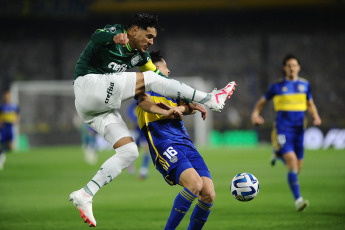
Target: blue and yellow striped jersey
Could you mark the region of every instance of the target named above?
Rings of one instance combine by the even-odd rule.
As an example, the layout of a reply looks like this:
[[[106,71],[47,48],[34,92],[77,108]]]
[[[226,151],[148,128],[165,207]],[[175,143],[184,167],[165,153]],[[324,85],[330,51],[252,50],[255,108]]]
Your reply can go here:
[[[11,104],[2,104],[4,105],[0,105],[0,121],[5,124],[13,124],[17,121],[19,112],[19,108],[17,105]]]
[[[143,110],[138,106],[136,110],[137,114],[138,121],[139,127],[145,136],[148,142],[150,148],[151,156],[155,162],[159,159],[159,154],[157,150],[156,146],[159,146],[163,148],[168,147],[172,143],[183,143],[187,140],[191,140],[187,132],[181,119],[169,119],[161,115],[156,114],[148,113]],[[154,103],[159,103],[161,102],[169,105],[173,107],[178,106],[180,102],[180,100],[169,98],[156,93],[151,91],[152,92],[145,92],[150,95],[151,99]]]
[[[312,99],[311,91],[309,83],[306,79],[299,78],[295,81],[289,81],[284,78],[271,85],[268,91],[264,94],[264,98],[267,100],[273,99],[274,109],[276,112],[276,117],[275,122],[277,127],[287,128],[302,127],[304,124],[305,112],[307,109],[307,101]]]

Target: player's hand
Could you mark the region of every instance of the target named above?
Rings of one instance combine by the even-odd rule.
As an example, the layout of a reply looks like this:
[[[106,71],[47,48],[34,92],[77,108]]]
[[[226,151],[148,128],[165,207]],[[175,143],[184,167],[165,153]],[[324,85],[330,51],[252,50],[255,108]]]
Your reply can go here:
[[[202,105],[194,103],[189,103],[188,105],[191,110],[196,110],[200,112],[201,114],[202,119],[205,120],[207,117],[207,112],[206,110]]]
[[[165,116],[171,119],[181,119],[183,117],[183,113],[177,108],[175,107],[170,108],[169,110],[165,110],[167,111],[167,114]]]
[[[261,125],[265,122],[264,121],[263,117],[259,115],[260,116],[254,116],[252,117],[252,121],[253,125],[258,125],[256,126]]]
[[[318,116],[314,118],[313,119],[313,125],[316,126],[320,126],[322,122],[319,116]]]
[[[161,103],[156,103],[156,105],[165,110],[166,110],[166,112],[165,116],[171,119],[175,119],[182,118],[183,116],[182,110],[181,112],[178,108],[179,107],[173,107],[167,104],[160,102]]]
[[[114,43],[116,44],[120,44],[124,46],[129,42],[129,40],[127,36],[128,35],[124,33],[120,33],[116,35],[113,38]]]

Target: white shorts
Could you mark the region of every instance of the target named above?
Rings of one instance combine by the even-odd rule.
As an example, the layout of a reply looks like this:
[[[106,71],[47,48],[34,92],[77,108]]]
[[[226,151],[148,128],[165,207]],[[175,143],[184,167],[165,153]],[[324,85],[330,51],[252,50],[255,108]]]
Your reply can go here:
[[[75,105],[77,112],[84,122],[90,126],[107,140],[110,144],[114,144],[123,137],[131,136],[128,129],[121,116],[118,110],[121,106],[121,102],[134,97],[135,93],[136,79],[136,73],[132,72],[122,72],[124,73],[108,74],[90,74],[83,76],[77,78],[74,83]],[[112,130],[110,135],[105,135],[105,127],[110,124],[115,124],[111,127],[116,127],[116,130]]]

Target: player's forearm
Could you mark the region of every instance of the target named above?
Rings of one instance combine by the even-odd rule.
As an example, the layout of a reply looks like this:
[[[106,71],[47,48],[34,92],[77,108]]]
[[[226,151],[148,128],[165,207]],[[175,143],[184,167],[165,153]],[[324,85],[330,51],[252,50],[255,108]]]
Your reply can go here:
[[[320,119],[320,117],[317,109],[313,101],[311,100],[312,101],[308,101],[307,106],[308,111],[311,115],[313,119]]]
[[[161,115],[165,115],[166,111],[167,110],[163,109],[157,105],[148,97],[144,96],[145,97],[139,97],[138,100],[138,106],[144,110],[145,112],[158,114]]]
[[[260,99],[255,106],[252,113],[251,117],[254,118],[259,116],[263,108],[264,104],[264,102]]]

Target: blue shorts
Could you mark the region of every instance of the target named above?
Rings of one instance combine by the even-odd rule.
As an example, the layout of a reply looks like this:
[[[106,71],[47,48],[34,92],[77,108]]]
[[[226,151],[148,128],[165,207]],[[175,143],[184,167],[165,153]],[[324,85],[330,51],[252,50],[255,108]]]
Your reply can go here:
[[[272,130],[272,143],[274,147],[275,154],[279,157],[281,157],[288,152],[295,152],[296,156],[297,156],[298,160],[302,160],[304,157],[304,148],[303,144],[304,138],[304,129],[291,130],[287,131],[276,128]]]
[[[208,177],[212,180],[209,170],[202,157],[197,150],[192,142],[188,140],[185,144],[169,142],[162,146],[156,146],[159,156],[156,162],[156,168],[162,175],[168,184],[171,185],[179,184],[179,180],[181,173],[187,169],[192,168],[196,170],[200,177]]]
[[[1,134],[0,133],[1,137],[1,143],[6,144],[4,143],[8,143],[12,141],[13,141],[14,138],[13,125],[9,124],[3,124],[3,126],[0,130]]]

